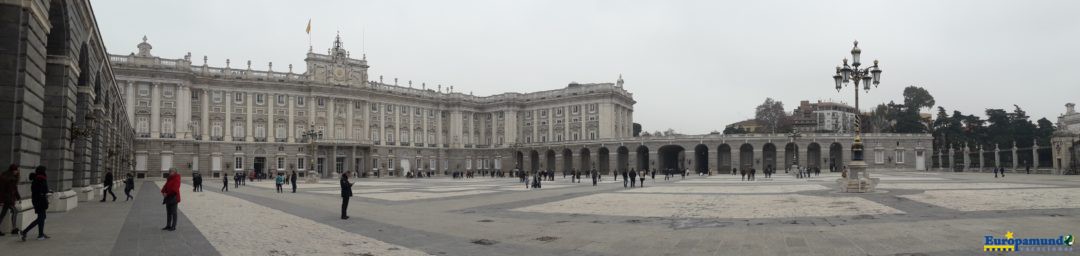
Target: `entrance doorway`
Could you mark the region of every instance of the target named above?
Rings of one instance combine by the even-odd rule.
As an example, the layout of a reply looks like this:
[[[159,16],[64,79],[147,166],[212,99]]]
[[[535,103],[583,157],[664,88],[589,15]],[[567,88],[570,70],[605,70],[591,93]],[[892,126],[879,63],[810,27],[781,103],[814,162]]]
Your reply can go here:
[[[253,169],[255,172],[256,177],[266,177],[265,170],[265,164],[266,158],[264,157],[255,157],[254,160],[253,165]]]

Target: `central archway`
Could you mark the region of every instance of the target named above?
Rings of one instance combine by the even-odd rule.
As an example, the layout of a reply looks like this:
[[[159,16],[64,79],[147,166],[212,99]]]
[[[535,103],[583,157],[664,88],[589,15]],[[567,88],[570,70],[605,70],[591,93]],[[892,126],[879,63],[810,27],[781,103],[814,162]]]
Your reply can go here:
[[[740,148],[740,159],[739,164],[740,162],[739,170],[748,170],[754,167],[754,150],[752,145],[745,143]]]
[[[763,155],[762,172],[766,169],[772,169],[777,167],[776,161],[777,159],[777,149],[775,145],[771,143],[768,143],[763,146]]]
[[[564,149],[563,152],[563,157],[562,155],[563,162],[562,171],[566,173],[570,173],[572,171],[573,167],[573,154],[571,150],[569,149]]]
[[[582,148],[580,151],[580,158],[579,171],[587,171],[592,169],[593,168],[593,164],[591,158],[591,153],[589,149],[587,148]]]
[[[519,151],[518,150],[515,154],[515,165],[514,167],[516,171],[524,171],[524,156],[523,152]],[[375,167],[378,168],[378,166]]]
[[[628,149],[624,146],[620,146],[617,150],[617,165],[614,171],[617,172],[621,172],[629,169],[629,153]]]
[[[723,144],[718,147],[718,166],[719,170],[718,173],[729,173],[729,174],[733,172],[731,147],[727,144]]]
[[[660,164],[659,170],[663,171],[666,170],[675,170],[679,171],[683,170],[684,166],[682,164],[685,158],[684,153],[685,149],[681,146],[677,145],[666,145],[659,148],[658,153],[660,160]]]
[[[695,147],[694,157],[695,161],[695,169],[696,173],[705,173],[709,171],[708,169],[709,165],[708,158],[708,146],[700,144]]]
[[[807,157],[806,161],[807,163],[807,167],[814,168],[821,168],[821,162],[822,158],[821,153],[821,146],[817,143],[810,143],[807,148]]]
[[[643,170],[647,169],[650,165],[650,154],[649,156],[650,151],[648,147],[642,145],[637,148],[636,152],[636,156],[637,160],[636,170]]]
[[[553,171],[557,168],[556,161],[556,155],[554,150],[548,150],[545,155],[545,159],[546,158],[544,169],[546,170]]]
[[[840,143],[835,142],[830,145],[829,152],[828,165],[829,163],[830,171],[834,172],[839,171],[843,168],[844,164],[843,158],[843,148]]]
[[[598,162],[597,167],[598,165],[597,171],[600,173],[608,173],[610,166],[609,156],[610,152],[606,147],[601,147],[603,148],[598,149]]]
[[[529,171],[532,173],[536,173],[539,171],[540,167],[539,168],[540,164],[539,154],[536,150],[532,150],[530,153],[529,162],[530,160],[530,167]]]

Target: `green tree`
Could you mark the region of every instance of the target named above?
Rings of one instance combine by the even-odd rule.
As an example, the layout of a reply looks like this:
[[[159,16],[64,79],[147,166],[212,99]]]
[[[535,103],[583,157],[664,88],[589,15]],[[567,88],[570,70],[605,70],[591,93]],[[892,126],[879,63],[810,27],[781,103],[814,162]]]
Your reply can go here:
[[[633,122],[633,137],[639,137],[641,132],[642,132],[642,128],[641,124],[635,122],[634,124]]]
[[[929,92],[923,88],[915,86],[909,86],[904,89],[903,93],[904,101],[904,105],[910,108],[914,108],[917,114],[919,109],[925,108],[929,109],[933,107],[936,103],[933,96]]]
[[[785,110],[782,102],[767,97],[766,100],[760,105],[755,108],[755,120],[764,125],[763,133],[784,133],[789,132],[790,128],[789,118]]]

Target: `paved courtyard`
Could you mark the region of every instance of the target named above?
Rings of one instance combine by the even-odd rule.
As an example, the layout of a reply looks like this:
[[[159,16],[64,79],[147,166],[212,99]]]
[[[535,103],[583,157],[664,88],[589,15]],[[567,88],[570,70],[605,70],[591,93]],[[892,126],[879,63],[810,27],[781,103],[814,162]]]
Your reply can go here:
[[[595,188],[589,181],[574,184],[559,176],[539,190],[529,190],[515,179],[358,179],[348,221],[337,219],[340,199],[336,181],[299,185],[299,193],[275,193],[271,182],[255,182],[220,193],[220,182],[209,182],[202,193],[191,193],[189,184],[184,184],[180,226],[176,232],[161,231],[164,212],[157,191],[162,182],[141,182],[134,202],[83,202],[72,212],[50,214],[47,231],[54,239],[21,243],[12,236],[2,237],[0,248],[18,255],[65,255],[70,254],[111,255],[897,255],[981,255],[984,236],[1002,237],[1008,231],[1019,237],[1055,237],[1080,231],[1080,177],[1012,174],[1005,178],[973,173],[878,172],[871,174],[883,180],[876,194],[845,194],[835,192],[837,173],[802,180],[782,174],[752,182],[728,175],[676,177],[670,181],[646,179],[645,187],[628,189],[608,176]],[[1075,252],[1046,252],[1052,254],[1070,254]]]

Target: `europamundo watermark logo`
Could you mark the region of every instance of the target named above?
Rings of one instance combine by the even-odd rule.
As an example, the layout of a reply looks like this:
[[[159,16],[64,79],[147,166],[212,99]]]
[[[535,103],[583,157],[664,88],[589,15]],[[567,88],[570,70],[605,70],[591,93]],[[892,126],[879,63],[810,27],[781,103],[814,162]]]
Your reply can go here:
[[[1074,242],[1074,238],[1072,234],[1062,235],[1057,237],[1021,238],[1015,238],[1013,232],[1007,231],[1003,238],[990,235],[984,237],[984,242],[983,251],[988,252],[1073,252],[1072,246]]]

